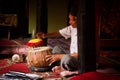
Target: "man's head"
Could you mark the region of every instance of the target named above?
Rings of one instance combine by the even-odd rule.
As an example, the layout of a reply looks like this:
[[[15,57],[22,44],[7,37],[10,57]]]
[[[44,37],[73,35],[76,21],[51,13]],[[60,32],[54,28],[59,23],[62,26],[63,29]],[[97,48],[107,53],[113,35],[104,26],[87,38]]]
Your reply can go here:
[[[74,28],[78,27],[77,26],[77,10],[75,9],[71,9],[71,11],[69,13],[69,24]]]

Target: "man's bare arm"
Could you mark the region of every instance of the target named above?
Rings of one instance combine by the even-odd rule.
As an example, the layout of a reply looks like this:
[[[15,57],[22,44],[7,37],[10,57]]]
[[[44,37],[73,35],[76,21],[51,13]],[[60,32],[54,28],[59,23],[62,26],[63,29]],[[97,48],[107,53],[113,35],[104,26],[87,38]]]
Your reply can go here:
[[[60,31],[55,31],[57,32],[46,33],[46,34],[42,32],[38,32],[36,35],[37,38],[42,38],[43,39],[48,38],[61,36],[62,35],[58,32]]]
[[[78,58],[78,53],[74,53],[70,55],[74,57],[77,58]]]
[[[57,31],[55,32],[44,34],[44,38],[57,37],[62,35]]]

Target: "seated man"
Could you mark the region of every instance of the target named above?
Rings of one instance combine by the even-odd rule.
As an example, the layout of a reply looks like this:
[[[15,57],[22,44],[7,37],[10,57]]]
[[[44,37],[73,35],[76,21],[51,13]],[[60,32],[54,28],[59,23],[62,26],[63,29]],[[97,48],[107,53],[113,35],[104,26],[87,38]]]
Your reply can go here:
[[[77,41],[77,22],[76,11],[71,11],[69,14],[69,23],[70,25],[58,31],[50,33],[45,34],[45,33],[40,32],[36,34],[37,39],[38,38],[42,38],[43,39],[53,37],[62,36],[66,39],[71,38],[70,49],[70,53],[67,54],[67,53],[62,54],[63,50],[62,47],[56,47],[53,49],[55,53],[56,53],[58,54],[48,55],[46,57],[46,61],[48,61],[51,63],[48,65],[52,65],[52,64],[57,61],[61,61],[60,65],[58,66],[53,67],[52,70],[53,72],[57,72],[61,71],[61,69],[66,71],[66,70],[70,72],[70,71],[74,71],[78,70],[78,62],[77,58],[78,54]]]

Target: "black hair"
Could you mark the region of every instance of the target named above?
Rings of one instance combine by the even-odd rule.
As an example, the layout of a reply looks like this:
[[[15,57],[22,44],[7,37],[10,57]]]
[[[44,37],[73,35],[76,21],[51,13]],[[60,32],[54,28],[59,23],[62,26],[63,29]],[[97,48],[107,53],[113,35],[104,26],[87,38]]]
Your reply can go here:
[[[77,16],[78,10],[78,8],[71,8],[70,12],[68,13],[74,16]]]

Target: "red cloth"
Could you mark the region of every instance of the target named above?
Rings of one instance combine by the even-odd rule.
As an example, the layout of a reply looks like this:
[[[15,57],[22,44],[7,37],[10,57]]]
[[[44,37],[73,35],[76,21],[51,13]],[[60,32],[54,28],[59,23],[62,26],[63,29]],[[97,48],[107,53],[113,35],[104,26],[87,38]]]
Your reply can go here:
[[[26,64],[27,63],[15,63],[17,64],[12,64],[12,65],[1,70],[0,69],[0,74],[7,73],[5,72],[12,71],[17,71],[22,72],[29,73],[30,71]]]
[[[74,77],[69,80],[120,80],[120,76],[111,75],[109,74],[110,75],[106,74],[97,72],[88,72],[81,74]]]

